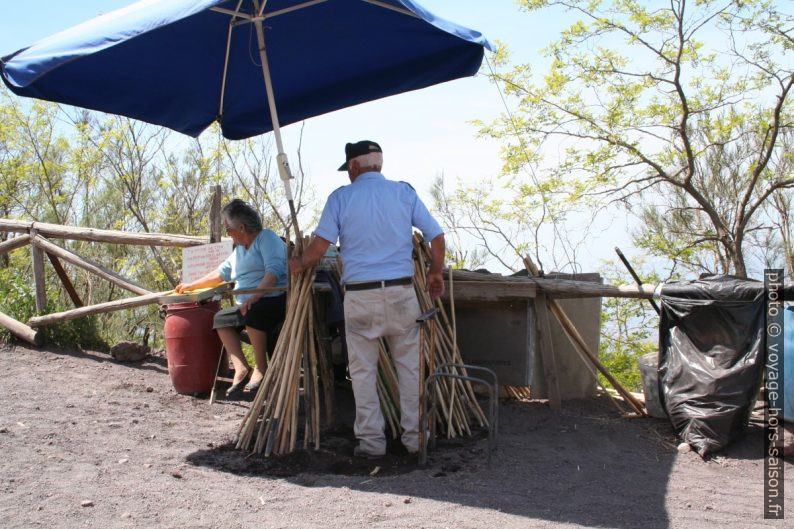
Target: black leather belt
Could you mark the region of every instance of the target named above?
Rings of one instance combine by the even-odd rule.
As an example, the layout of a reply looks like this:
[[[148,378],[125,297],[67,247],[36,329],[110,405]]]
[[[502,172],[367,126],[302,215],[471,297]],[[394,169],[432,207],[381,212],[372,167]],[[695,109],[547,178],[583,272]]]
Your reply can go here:
[[[366,290],[394,286],[412,284],[413,278],[411,277],[400,278],[380,281],[375,281],[358,283],[346,284],[344,290],[349,291]]]

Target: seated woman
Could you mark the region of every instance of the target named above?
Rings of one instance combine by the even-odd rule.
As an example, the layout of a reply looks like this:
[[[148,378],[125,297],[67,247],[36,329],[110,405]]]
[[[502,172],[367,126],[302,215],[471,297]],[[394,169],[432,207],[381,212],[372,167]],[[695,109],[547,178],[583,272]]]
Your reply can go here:
[[[216,286],[226,281],[235,281],[235,289],[249,289],[286,286],[287,282],[286,265],[286,244],[270,229],[263,229],[261,218],[257,211],[240,199],[234,199],[222,209],[222,217],[228,234],[236,246],[233,252],[217,269],[190,283],[177,285],[174,289],[177,293]],[[286,305],[286,296],[284,292],[241,294],[236,297],[237,307],[220,311],[216,314],[213,327],[218,333],[231,359],[235,372],[232,385],[227,392],[228,397],[241,389],[247,393],[255,391],[259,386],[264,376],[268,335],[273,337],[278,325],[284,320]],[[252,343],[256,366],[252,372],[243,354],[239,334],[244,325]]]

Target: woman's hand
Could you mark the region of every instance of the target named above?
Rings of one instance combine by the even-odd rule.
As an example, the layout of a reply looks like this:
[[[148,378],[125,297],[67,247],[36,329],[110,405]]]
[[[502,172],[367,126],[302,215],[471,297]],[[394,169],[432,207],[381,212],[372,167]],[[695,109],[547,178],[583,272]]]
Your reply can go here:
[[[184,284],[180,283],[174,287],[174,292],[177,293],[181,293],[189,291],[193,289],[192,284],[188,283],[189,284]]]
[[[224,282],[218,271],[214,270],[209,272],[200,278],[188,283],[180,283],[174,287],[174,292],[179,293],[188,292],[203,288],[218,286]]]
[[[240,306],[240,312],[244,317],[252,305],[262,297],[262,294],[253,294],[243,302]]]

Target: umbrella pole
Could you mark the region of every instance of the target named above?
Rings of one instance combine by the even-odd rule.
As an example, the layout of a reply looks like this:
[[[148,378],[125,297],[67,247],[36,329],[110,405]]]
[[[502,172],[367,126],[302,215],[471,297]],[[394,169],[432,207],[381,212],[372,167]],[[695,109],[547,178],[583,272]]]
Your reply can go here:
[[[263,27],[261,16],[254,21],[257,36],[258,46],[264,79],[268,103],[278,152],[277,159],[277,163],[280,175],[284,185],[294,229],[296,244],[301,245],[302,241],[302,235],[298,223],[290,181],[293,178],[289,166],[286,153],[284,151],[280,128],[268,61],[266,51]]]

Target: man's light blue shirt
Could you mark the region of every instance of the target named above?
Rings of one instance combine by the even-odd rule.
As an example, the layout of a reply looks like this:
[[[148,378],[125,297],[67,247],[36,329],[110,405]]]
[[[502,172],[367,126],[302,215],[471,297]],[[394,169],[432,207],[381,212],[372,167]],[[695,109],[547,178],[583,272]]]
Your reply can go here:
[[[388,180],[379,172],[367,172],[358,176],[353,183],[339,188],[330,195],[314,234],[333,243],[339,240],[343,264],[342,283],[352,283],[379,280],[385,280],[413,276],[414,270],[412,255],[412,227],[418,228],[428,242],[444,232],[411,186],[404,182]]]
[[[257,288],[266,273],[270,273],[277,277],[276,286],[283,286],[287,285],[286,260],[286,246],[279,236],[269,229],[263,229],[247,249],[242,245],[237,245],[231,255],[216,270],[225,281],[235,281],[235,289]],[[243,302],[252,294],[243,294],[235,297],[238,304]],[[280,291],[270,294],[264,293],[263,297],[281,295]]]

